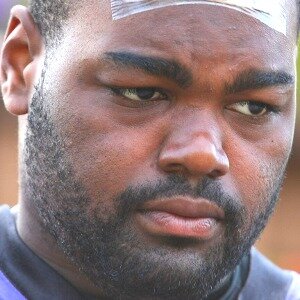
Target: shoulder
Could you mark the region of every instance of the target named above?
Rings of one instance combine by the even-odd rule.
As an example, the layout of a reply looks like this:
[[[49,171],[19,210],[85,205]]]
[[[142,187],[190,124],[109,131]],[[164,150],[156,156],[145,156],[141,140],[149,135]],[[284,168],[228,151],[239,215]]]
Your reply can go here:
[[[7,274],[8,269],[7,267],[10,263],[10,255],[12,251],[11,247],[10,240],[14,235],[14,219],[13,214],[9,206],[5,205],[0,205],[0,241],[1,239],[0,248],[0,300],[8,300],[12,299],[19,300],[25,300],[25,297],[21,295],[21,294],[16,288],[13,283],[9,278]]]
[[[4,204],[5,205],[0,205],[0,214],[2,214],[6,213],[10,211],[10,207],[9,206]]]
[[[5,300],[13,299],[18,300],[26,300],[26,299],[14,286],[4,274],[0,271],[0,299]]]
[[[250,259],[250,266],[248,278],[240,296],[239,300],[257,299],[266,300],[270,299],[277,300],[300,300],[299,294],[300,290],[299,275],[294,272],[284,270],[275,265],[269,260],[255,249],[252,249]]]
[[[292,278],[293,276],[292,282],[289,289],[287,297],[287,300],[299,300],[300,298],[300,274],[299,274],[295,272],[291,272]]]
[[[7,205],[0,205],[0,234],[3,241],[3,239],[7,234],[7,230],[8,232],[10,228],[14,228],[15,224],[14,223],[14,215],[11,208]]]
[[[10,207],[7,205],[0,205],[0,230],[8,226],[11,222],[12,217],[12,213]]]
[[[0,271],[6,263],[8,254],[11,252],[11,245],[10,241],[15,235],[15,225],[14,216],[12,212],[10,207],[7,205],[0,205],[0,241],[1,239],[0,248]]]
[[[11,208],[7,205],[3,204],[5,205],[0,205],[0,213],[1,217],[3,215],[10,215],[11,213]]]

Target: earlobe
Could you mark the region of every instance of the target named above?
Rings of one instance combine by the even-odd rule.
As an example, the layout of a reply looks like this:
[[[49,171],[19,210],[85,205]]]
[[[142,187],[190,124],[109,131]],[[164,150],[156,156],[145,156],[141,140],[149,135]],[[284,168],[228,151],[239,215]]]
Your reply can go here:
[[[15,6],[11,12],[11,17],[9,21],[7,31],[5,36],[2,50],[0,63],[1,67],[1,87],[3,99],[7,110],[14,115],[22,115],[27,113],[30,101],[34,90],[34,86],[37,82],[44,57],[44,43],[40,33],[28,9],[22,6]]]

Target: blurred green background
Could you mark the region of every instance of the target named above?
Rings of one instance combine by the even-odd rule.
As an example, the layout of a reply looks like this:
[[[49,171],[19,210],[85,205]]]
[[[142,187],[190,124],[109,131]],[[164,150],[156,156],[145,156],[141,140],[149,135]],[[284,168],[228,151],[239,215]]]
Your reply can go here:
[[[288,167],[287,178],[281,196],[281,200],[275,213],[269,224],[257,244],[257,247],[276,263],[283,267],[295,270],[300,272],[300,236],[299,232],[300,228],[300,122],[298,117],[296,127],[294,147],[293,154]],[[8,203],[11,205],[16,205],[18,194],[17,171],[17,119],[6,112],[0,98],[0,203]],[[10,8],[17,3],[26,4],[26,1],[10,0],[0,0],[0,45],[8,18]],[[298,97],[298,116],[300,113],[300,97]],[[300,82],[298,76],[298,91],[300,91]],[[300,59],[298,59],[298,70],[300,70]]]

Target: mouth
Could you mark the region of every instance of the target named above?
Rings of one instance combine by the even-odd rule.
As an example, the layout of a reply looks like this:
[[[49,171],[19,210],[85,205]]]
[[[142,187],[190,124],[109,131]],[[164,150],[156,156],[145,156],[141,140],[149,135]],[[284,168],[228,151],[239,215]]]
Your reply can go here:
[[[166,198],[153,201],[146,204],[138,210],[137,220],[142,229],[152,235],[169,236],[189,238],[204,240],[208,240],[216,236],[222,226],[222,222],[225,217],[224,211],[212,202],[205,199],[195,199],[184,197],[178,198]]]

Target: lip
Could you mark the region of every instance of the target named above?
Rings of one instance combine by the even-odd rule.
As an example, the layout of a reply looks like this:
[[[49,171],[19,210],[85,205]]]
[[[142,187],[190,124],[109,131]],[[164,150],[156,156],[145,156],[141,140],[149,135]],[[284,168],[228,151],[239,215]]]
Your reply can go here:
[[[213,203],[205,199],[200,198],[196,199],[185,197],[179,197],[175,198],[164,198],[146,203],[138,211],[138,222],[145,231],[153,235],[164,235],[202,239],[206,240],[212,238],[216,233],[220,227],[222,221],[225,217],[224,211],[219,207]]]

